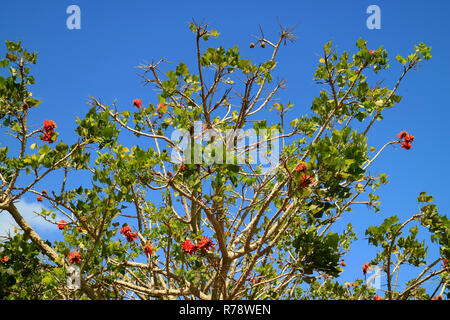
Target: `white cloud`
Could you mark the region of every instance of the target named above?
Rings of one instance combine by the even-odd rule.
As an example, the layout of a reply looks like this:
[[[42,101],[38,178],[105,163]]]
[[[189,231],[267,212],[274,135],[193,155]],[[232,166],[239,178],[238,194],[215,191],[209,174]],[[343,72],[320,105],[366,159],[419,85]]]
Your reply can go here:
[[[55,226],[33,212],[41,212],[42,208],[47,209],[42,204],[35,202],[27,202],[21,199],[15,203],[18,210],[22,215],[27,222],[31,225],[36,232],[41,233],[46,232],[50,232],[55,230]],[[18,227],[11,215],[6,211],[0,211],[0,235],[6,235],[9,233],[14,234],[13,230],[16,227]]]

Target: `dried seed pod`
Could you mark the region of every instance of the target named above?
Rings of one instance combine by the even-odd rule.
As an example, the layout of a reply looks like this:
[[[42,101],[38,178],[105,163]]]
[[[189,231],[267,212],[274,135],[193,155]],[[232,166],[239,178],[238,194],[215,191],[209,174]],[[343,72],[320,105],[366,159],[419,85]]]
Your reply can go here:
[[[261,48],[265,48],[266,45],[265,42],[262,41],[260,44]]]
[[[251,45],[248,47],[253,48],[255,47],[255,44],[253,42],[249,44]]]

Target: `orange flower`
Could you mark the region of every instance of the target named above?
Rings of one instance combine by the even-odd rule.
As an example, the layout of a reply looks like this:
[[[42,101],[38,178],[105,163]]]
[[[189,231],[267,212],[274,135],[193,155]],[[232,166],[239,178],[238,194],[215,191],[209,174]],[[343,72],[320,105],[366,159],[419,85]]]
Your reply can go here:
[[[295,169],[293,170],[297,172],[302,172],[306,171],[307,167],[306,164],[302,163],[299,163]]]
[[[60,220],[57,226],[58,226],[59,230],[63,230],[65,227],[67,223],[65,220]]]
[[[5,255],[2,259],[0,259],[1,262],[5,262],[5,263],[9,260],[8,256]]]
[[[301,178],[300,188],[301,186],[301,188],[308,187],[311,183],[312,185],[312,177],[308,175],[306,175]]]
[[[125,225],[127,226],[122,227],[120,231],[121,234],[125,235],[129,232],[131,232],[131,227],[129,225]]]
[[[409,134],[408,134],[404,137],[404,141],[410,143],[414,141],[414,136]]]
[[[73,264],[79,264],[77,263],[81,262],[81,256],[79,252],[77,251],[73,251],[75,252],[71,252],[68,257],[70,263]]]
[[[43,198],[41,196],[37,196],[36,200],[40,202],[44,201],[43,200]]]
[[[138,237],[136,233],[132,232],[128,232],[126,235],[127,241],[130,242],[134,241]]]
[[[53,131],[56,127],[57,129],[56,123],[52,120],[44,120],[44,124],[43,129],[46,131]]]
[[[167,106],[163,103],[162,103],[157,106],[157,110],[156,110],[159,116],[159,118],[161,118],[163,114],[167,111]]]
[[[46,196],[47,194],[47,190],[43,189],[45,190],[42,190],[42,194]]]
[[[143,246],[144,253],[148,256],[150,256],[154,254],[154,248],[149,244],[147,244]]]
[[[53,132],[54,134],[54,129],[57,127],[55,122],[52,120],[45,120],[44,122],[43,129],[41,130],[45,131],[43,135],[41,136],[41,140],[45,142],[51,143],[55,142],[57,138],[54,136],[52,139]]]
[[[122,227],[120,231],[120,233],[124,235],[129,243],[130,242],[131,242],[138,238],[137,234],[131,231],[131,227],[129,225],[125,225],[127,226]]]
[[[402,131],[398,134],[396,135],[401,139],[405,138],[408,134],[406,131]]]
[[[142,99],[134,99],[133,101],[133,105],[137,107],[138,109],[142,108]]]
[[[375,300],[383,300],[383,298],[378,295],[377,295],[372,299]]]
[[[362,269],[364,274],[366,274],[370,266],[370,265],[367,261],[367,263],[363,265]]]
[[[408,142],[405,140],[404,140],[401,145],[401,148],[405,148],[407,150],[411,149],[412,145]]]
[[[186,240],[183,244],[182,246],[182,250],[186,253],[191,254],[189,255],[195,254],[197,248],[190,240]]]
[[[202,238],[198,245],[197,246],[198,249],[203,250],[210,250],[210,249],[214,250],[214,244],[210,238],[203,236],[202,237]]]
[[[343,260],[340,262],[340,266],[345,267],[346,265],[346,264]]]

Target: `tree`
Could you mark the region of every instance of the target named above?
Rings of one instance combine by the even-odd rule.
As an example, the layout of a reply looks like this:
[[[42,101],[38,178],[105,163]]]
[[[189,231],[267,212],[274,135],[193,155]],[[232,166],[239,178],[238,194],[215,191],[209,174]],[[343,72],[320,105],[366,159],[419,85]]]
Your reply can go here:
[[[31,238],[33,251],[38,250],[47,260],[37,265],[50,271],[45,273],[46,294],[39,298],[84,299],[245,299],[373,299],[376,291],[360,278],[351,284],[341,284],[338,277],[346,263],[342,259],[357,237],[350,224],[342,231],[334,227],[335,222],[354,206],[364,204],[379,212],[379,196],[371,192],[388,182],[386,174],[375,176],[368,173],[369,166],[390,146],[398,144],[408,151],[415,137],[405,132],[387,143],[372,156],[366,142],[368,133],[375,122],[383,119],[383,112],[401,101],[397,89],[405,75],[422,61],[430,59],[430,48],[421,42],[407,58],[396,56],[402,71],[393,89],[369,82],[367,75],[372,72],[377,75],[389,68],[387,54],[383,47],[370,51],[362,38],[356,42],[356,53],[338,52],[330,42],[326,43],[313,79],[323,88],[311,104],[311,111],[286,124],[286,113],[294,108],[292,103],[274,103],[274,97],[285,84],[284,79],[274,83],[273,74],[277,64],[277,55],[283,44],[296,41],[291,28],[280,27],[279,39],[272,41],[261,35],[256,44],[272,52],[269,60],[258,64],[240,57],[238,48],[202,48],[210,37],[219,37],[218,31],[194,22],[189,25],[195,37],[197,62],[192,72],[184,62],[163,74],[164,59],[140,66],[142,80],[159,90],[157,103],[135,98],[132,106],[119,107],[115,102],[109,105],[92,96],[90,110],[77,123],[78,141],[70,146],[59,140],[64,134],[53,120],[46,120],[41,128],[30,128],[27,121],[39,104],[28,89],[35,82],[29,67],[37,61],[37,53],[30,53],[18,42],[7,41],[7,53],[0,66],[9,68],[9,77],[0,77],[0,116],[4,133],[12,135],[18,143],[18,155],[13,155],[7,146],[0,148],[0,209],[10,214],[23,232],[23,241]],[[365,231],[370,244],[381,247],[377,256],[363,267],[362,276],[372,266],[379,266],[387,276],[384,299],[430,299],[448,292],[449,223],[446,216],[439,214],[431,196],[422,193],[418,199],[423,205],[420,212],[401,224],[395,215]],[[37,234],[16,207],[15,202],[26,194],[34,194],[53,209],[36,213],[61,229],[64,240],[50,243]],[[416,238],[420,226],[439,247],[439,258],[427,263],[427,246]],[[411,265],[422,271],[402,287],[394,279],[403,265]],[[77,265],[81,274],[81,290],[73,290],[66,285],[67,267]],[[60,185],[49,191],[36,189],[38,182],[49,179],[49,173],[60,178]],[[430,293],[422,286],[429,279],[438,279],[439,285]],[[269,109],[279,120],[270,123],[260,116]],[[69,185],[75,174],[90,182],[78,186]],[[404,229],[414,224],[406,236]],[[29,299],[37,296],[29,291]]]

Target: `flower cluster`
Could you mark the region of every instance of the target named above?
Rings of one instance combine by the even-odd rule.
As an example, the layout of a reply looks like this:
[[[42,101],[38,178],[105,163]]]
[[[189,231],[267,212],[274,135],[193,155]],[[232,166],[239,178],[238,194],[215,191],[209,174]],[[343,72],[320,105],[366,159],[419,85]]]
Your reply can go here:
[[[143,246],[144,253],[148,256],[150,256],[154,254],[154,248],[149,244],[147,244]]]
[[[9,260],[8,256],[4,256],[1,260],[0,258],[0,262],[4,262],[5,263]]]
[[[431,300],[443,300],[443,296],[442,295],[438,295],[438,296],[432,298]]]
[[[301,177],[300,187],[303,188],[307,187],[313,183],[313,179],[310,175],[306,175]]]
[[[339,264],[340,266],[345,267],[346,265],[345,261],[343,260],[341,260]]]
[[[143,108],[142,107],[142,99],[134,99],[133,101],[133,105],[135,106],[139,109]]]
[[[137,234],[131,231],[131,227],[128,225],[124,226],[126,227],[121,228],[120,233],[124,235],[127,239],[128,242],[131,242],[137,239]]]
[[[200,250],[212,250],[216,249],[214,247],[215,245],[211,239],[207,237],[203,236],[202,237],[200,241],[197,245],[195,245],[189,240],[187,240],[183,243],[182,248],[183,251],[191,255],[196,253],[197,249]]]
[[[163,103],[162,103],[158,105],[156,110],[158,114],[158,115],[160,119],[167,110],[167,106]]]
[[[307,167],[305,163],[299,163],[294,170],[296,172],[305,172],[307,169]]]
[[[382,300],[384,299],[377,294],[373,299],[374,300]]]
[[[186,240],[183,244],[182,246],[182,250],[186,253],[191,254],[189,255],[195,254],[197,249],[196,245],[193,244],[190,240]]]
[[[54,131],[55,128],[56,130],[56,123],[52,120],[45,120],[44,123],[44,125],[41,131],[45,132],[43,133],[45,134],[41,135],[41,140],[45,142],[52,143],[56,141],[56,135]]]
[[[409,134],[405,131],[401,131],[397,136],[399,137],[399,141],[403,139],[401,146],[401,148],[405,148],[407,150],[411,149],[412,145],[411,144],[414,140],[414,136],[413,136]]]
[[[68,223],[64,220],[60,220],[58,224],[57,225],[59,230],[63,230],[67,224]]]
[[[366,274],[370,266],[370,265],[367,261],[367,263],[363,265],[362,270],[364,274]]]
[[[81,262],[81,256],[79,252],[77,251],[73,251],[75,252],[71,252],[68,257],[70,263],[73,264],[77,264]]]

